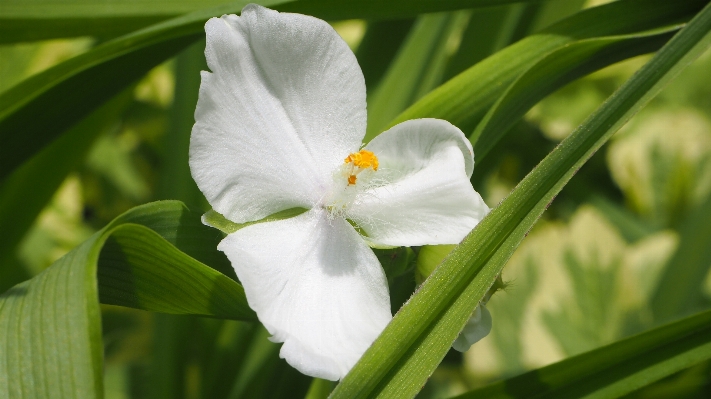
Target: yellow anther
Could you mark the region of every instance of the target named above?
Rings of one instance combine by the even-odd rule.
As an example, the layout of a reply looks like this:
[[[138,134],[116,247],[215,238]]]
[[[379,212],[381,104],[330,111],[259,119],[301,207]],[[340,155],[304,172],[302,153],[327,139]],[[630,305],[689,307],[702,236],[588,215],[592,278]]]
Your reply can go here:
[[[348,184],[351,185],[355,185],[357,177],[354,175],[349,175],[348,178]]]
[[[378,168],[378,159],[373,152],[366,150],[360,150],[359,152],[350,154],[344,161],[346,164],[351,163],[355,166],[364,169],[371,168],[376,172]],[[349,182],[350,184],[350,177]]]

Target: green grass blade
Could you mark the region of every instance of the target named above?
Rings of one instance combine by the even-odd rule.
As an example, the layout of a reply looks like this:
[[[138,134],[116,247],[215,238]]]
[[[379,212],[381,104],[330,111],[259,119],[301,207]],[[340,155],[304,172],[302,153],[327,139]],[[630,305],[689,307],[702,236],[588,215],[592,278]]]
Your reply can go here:
[[[250,1],[208,0],[184,0],[167,2],[159,0],[108,0],[99,2],[87,0],[39,1],[7,0],[0,3],[0,43],[8,43],[64,37],[87,36],[111,37],[145,27],[151,24],[210,7],[227,7],[231,13],[239,12]],[[251,1],[262,5],[284,3],[280,10],[314,15],[324,19],[343,19],[356,18],[379,19],[391,19],[415,16],[422,13],[453,10],[538,0],[401,0],[385,2],[374,0],[339,0],[335,1],[323,0],[304,0],[288,2],[283,0],[270,2],[260,1]]]
[[[371,89],[377,87],[410,31],[414,23],[414,19],[399,19],[390,21],[370,21],[358,47],[355,52],[356,57],[363,73],[365,79],[366,87]]]
[[[323,19],[334,20],[349,18],[378,19],[391,19],[415,16],[419,14],[482,7],[488,7],[513,3],[530,2],[537,2],[542,0],[393,0],[389,1],[371,0],[301,0],[283,4],[276,8],[283,11],[295,12],[313,15]]]
[[[0,43],[7,43],[89,35],[103,37],[109,37],[127,33],[167,19],[209,7],[213,7],[229,2],[224,0],[189,0],[165,2],[158,0],[112,0],[99,2],[87,0],[39,1],[7,0],[0,3]]]
[[[255,320],[254,313],[248,308],[242,287],[230,278],[188,256],[170,244],[152,230],[143,226],[132,224],[123,224],[111,232],[102,249],[97,274],[99,285],[99,298],[102,303],[117,305],[164,313],[202,315],[235,320]]]
[[[255,316],[247,306],[242,287],[230,278],[199,262],[196,258],[207,260],[215,256],[215,245],[220,236],[201,224],[198,218],[177,201],[162,201],[138,207],[124,214],[34,278],[17,285],[0,296],[0,396],[18,398],[72,397],[97,398],[102,397],[102,354],[99,297],[110,303],[171,313],[195,313],[228,318],[254,320]]]
[[[110,126],[128,103],[129,97],[125,94],[119,96],[94,112],[53,143],[46,147],[34,157],[19,168],[0,185],[0,226],[3,226],[3,240],[0,240],[0,268],[9,267],[10,258],[15,256],[16,248],[36,218],[71,171],[81,164],[98,136]]]
[[[456,52],[449,61],[444,75],[447,80],[457,75],[480,61],[493,54],[510,44],[517,26],[522,17],[522,13],[525,4],[478,9],[472,11],[465,30],[462,35],[460,45]]]
[[[102,351],[96,278],[91,267],[83,267],[88,262],[95,262],[99,252],[92,239],[79,246],[36,277],[13,287],[0,297],[0,373],[0,396],[8,398],[36,398],[69,397],[98,398],[102,396]]]
[[[536,34],[529,36],[480,62],[453,78],[418,101],[391,122],[391,126],[406,120],[425,117],[443,118],[456,125],[466,132],[472,131],[490,107],[519,76],[531,66],[550,53],[577,41],[599,37],[625,35],[663,27],[688,20],[707,3],[702,0],[688,0],[672,2],[664,0],[622,0],[585,10],[558,22]]]
[[[695,209],[690,212],[680,228],[680,238],[679,245],[674,254],[665,267],[659,278],[659,284],[654,293],[651,302],[652,312],[657,321],[666,321],[692,311],[703,301],[704,282],[711,265],[711,246],[708,241],[711,236],[711,195],[707,195],[706,199]]]
[[[103,44],[88,52],[55,66],[24,81],[0,95],[0,142],[4,143],[0,149],[0,181],[14,169],[39,150],[102,104],[145,74],[149,70],[196,40],[201,36],[200,29],[205,20],[213,14],[198,13],[149,28]]]
[[[169,111],[169,123],[167,131],[161,141],[161,161],[156,191],[156,199],[173,199],[182,201],[191,209],[204,209],[204,198],[191,176],[188,159],[190,135],[194,122],[194,111],[197,103],[200,84],[200,71],[208,69],[204,56],[205,42],[201,40],[188,48],[175,58],[175,87],[174,98]]]
[[[160,23],[105,43],[88,52],[55,66],[24,81],[0,95],[0,158],[0,182],[31,156],[102,104],[142,76],[153,67],[172,56],[204,36],[203,25],[210,17],[239,12],[246,1],[241,1],[196,12]],[[371,8],[412,12],[409,1],[367,3],[350,1],[351,5],[339,11],[339,17],[354,18],[360,12]],[[327,15],[332,6],[330,2],[312,1],[295,2],[290,11],[311,12],[317,16]],[[449,6],[463,7],[505,0],[451,0],[443,2],[431,0],[421,0],[423,4],[435,10]],[[282,0],[262,0],[257,3],[268,6],[282,3]]]
[[[594,398],[599,399],[620,397],[707,359],[711,358],[711,310],[682,320],[564,360],[560,362],[482,388],[456,397],[456,399],[511,398]]]
[[[335,398],[382,397],[392,398],[412,397],[419,391],[446,353],[473,310],[495,279],[515,249],[554,198],[586,160],[667,83],[711,44],[711,5],[707,5],[699,14],[577,129],[540,163],[453,251],[422,285],[418,291],[395,316],[393,320],[331,395]]]
[[[477,159],[481,161],[508,130],[536,103],[557,89],[585,75],[625,59],[657,50],[679,30],[681,25],[646,33],[581,40],[554,51],[537,62],[514,82],[489,111],[470,136]]]
[[[382,131],[391,120],[420,97],[420,92],[432,90],[431,81],[425,78],[435,72],[436,68],[441,68],[446,58],[446,44],[449,38],[457,15],[450,13],[440,13],[420,16],[416,21],[408,37],[390,66],[382,82],[368,99],[368,126],[364,142],[368,142]]]

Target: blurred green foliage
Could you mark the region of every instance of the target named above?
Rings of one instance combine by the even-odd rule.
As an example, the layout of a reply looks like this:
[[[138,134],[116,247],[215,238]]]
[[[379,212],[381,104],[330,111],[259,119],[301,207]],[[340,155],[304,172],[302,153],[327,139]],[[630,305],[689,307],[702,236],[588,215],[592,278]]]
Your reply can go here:
[[[494,320],[493,332],[463,356],[450,353],[418,397],[444,398],[599,347],[711,306],[711,230],[711,53],[707,52],[686,70],[590,160],[562,192],[502,272],[509,288],[495,295],[488,305]],[[136,85],[121,112],[96,139],[85,158],[65,178],[12,253],[4,254],[0,272],[0,291],[37,274],[123,212],[153,199],[179,199],[198,212],[209,209],[189,174],[187,152],[201,69],[205,69],[202,42],[196,43],[171,60],[155,68]],[[253,398],[321,396],[333,386],[313,384],[278,358],[278,346],[268,341],[265,329],[253,323],[151,313],[102,304],[106,398]],[[409,105],[456,74],[528,34],[596,2],[547,1],[427,15],[395,21],[349,21],[333,23],[355,51],[369,86],[369,135],[375,134]],[[496,155],[476,167],[472,183],[493,208],[530,170],[650,57],[642,56],[614,65],[575,81],[540,101],[491,152]],[[97,45],[94,39],[80,38],[0,46],[0,92],[28,77]],[[634,398],[699,398],[711,396],[711,363],[705,362],[630,395]],[[378,251],[389,278],[394,312],[416,289],[414,269],[418,248]]]

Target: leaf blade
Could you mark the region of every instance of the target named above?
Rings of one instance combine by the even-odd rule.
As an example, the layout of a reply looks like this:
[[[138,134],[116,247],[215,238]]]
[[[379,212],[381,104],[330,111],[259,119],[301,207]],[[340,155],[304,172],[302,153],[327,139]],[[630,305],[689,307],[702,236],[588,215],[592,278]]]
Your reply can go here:
[[[422,285],[418,291],[398,313],[393,320],[336,389],[331,397],[410,397],[415,395],[441,360],[478,303],[492,284],[514,250],[553,199],[586,160],[624,123],[656,94],[672,78],[711,44],[711,5],[707,5],[703,10],[605,103],[538,165],[453,251]]]
[[[66,37],[91,35],[104,37],[127,33],[164,20],[210,7],[220,7],[230,3],[225,0],[187,0],[166,2],[158,0],[109,0],[100,2],[76,0],[69,0],[46,2],[7,0],[0,4],[0,43],[8,43]],[[519,2],[532,2],[541,0],[422,0],[410,1],[400,0],[385,2],[370,0],[364,1],[344,0],[330,1],[316,0],[296,1],[288,2],[284,0],[276,2],[272,1],[271,5],[285,3],[278,10],[309,14],[324,19],[350,19],[354,18],[387,19],[410,17],[423,13],[446,11],[476,7],[484,7]],[[233,13],[239,12],[242,7],[250,2],[242,0],[232,4]],[[266,1],[256,3],[267,5]]]
[[[553,91],[582,76],[625,59],[657,50],[673,36],[682,26],[673,26],[669,28],[659,29],[646,33],[579,40],[553,51],[534,64],[519,77],[493,105],[469,137],[474,146],[474,151],[480,162],[508,130],[535,104]]]
[[[535,396],[542,398],[583,397],[606,398],[619,397],[711,357],[711,312],[708,311],[646,332],[521,375],[482,388],[456,397],[456,399],[501,398],[519,398]]]
[[[254,313],[247,307],[246,298],[239,284],[179,250],[178,246],[205,260],[216,252],[216,235],[206,234],[196,215],[191,216],[182,203],[175,201],[162,201],[135,208],[118,218],[35,277],[15,286],[0,296],[0,395],[7,397],[69,397],[98,398],[103,396],[102,377],[103,372],[99,298],[103,289],[118,287],[100,275],[107,270],[105,254],[115,254],[118,246],[128,258],[120,260],[133,268],[118,276],[124,282],[154,274],[150,282],[161,280],[177,282],[176,271],[180,272],[189,297],[176,295],[168,298],[145,281],[124,293],[133,294],[138,300],[132,303],[138,308],[175,313],[196,313],[242,320],[256,320]],[[118,296],[125,302],[132,297]]]
[[[500,96],[524,71],[550,53],[576,41],[598,37],[624,35],[658,28],[690,18],[704,6],[706,2],[693,0],[673,3],[656,0],[649,1],[635,0],[615,2],[585,10],[565,19],[538,33],[527,37],[497,53],[461,73],[427,95],[407,109],[391,122],[390,127],[405,120],[426,117],[438,118],[447,120],[466,132],[473,130],[489,108]]]

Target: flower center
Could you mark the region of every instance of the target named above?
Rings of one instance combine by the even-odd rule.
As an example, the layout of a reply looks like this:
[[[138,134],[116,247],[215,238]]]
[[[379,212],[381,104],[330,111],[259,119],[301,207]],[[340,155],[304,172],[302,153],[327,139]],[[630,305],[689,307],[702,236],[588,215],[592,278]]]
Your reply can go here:
[[[374,172],[378,170],[379,164],[378,158],[373,152],[366,150],[362,150],[350,154],[344,159],[344,163],[333,172],[333,185],[329,191],[320,202],[322,207],[328,211],[331,218],[340,217],[346,217],[348,207],[352,204],[359,192],[363,192],[373,184]]]
[[[358,174],[367,169],[371,169],[376,172],[378,168],[378,159],[373,152],[366,150],[361,150],[356,153],[352,153],[345,158],[344,163],[349,166],[347,179],[348,181],[348,185],[355,185]]]

